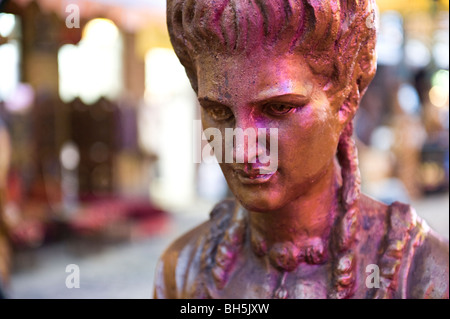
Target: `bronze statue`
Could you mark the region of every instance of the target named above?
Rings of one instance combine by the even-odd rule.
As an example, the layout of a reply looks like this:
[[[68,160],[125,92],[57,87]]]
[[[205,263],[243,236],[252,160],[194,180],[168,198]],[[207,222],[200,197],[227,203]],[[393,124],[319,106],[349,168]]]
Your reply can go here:
[[[167,0],[167,21],[172,44],[185,69],[202,107],[202,122],[204,129],[215,127],[223,132],[227,128],[278,128],[278,161],[276,172],[264,172],[265,165],[257,160],[219,164],[236,199],[223,201],[214,208],[208,221],[176,240],[164,253],[157,268],[154,298],[448,298],[449,285],[448,274],[449,252],[448,243],[427,227],[410,206],[397,202],[388,206],[360,193],[360,177],[355,144],[352,138],[352,121],[362,96],[376,72],[375,44],[376,32],[373,21],[376,6],[373,0],[318,1],[314,0]]]

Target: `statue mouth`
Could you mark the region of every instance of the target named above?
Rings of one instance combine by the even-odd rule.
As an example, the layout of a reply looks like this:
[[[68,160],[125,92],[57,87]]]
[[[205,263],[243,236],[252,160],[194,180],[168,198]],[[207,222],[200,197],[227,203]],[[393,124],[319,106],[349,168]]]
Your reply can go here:
[[[275,175],[276,171],[270,170],[266,169],[268,168],[263,167],[257,168],[253,167],[250,169],[236,169],[234,170],[237,176],[239,181],[243,184],[261,184],[269,182],[270,179]]]

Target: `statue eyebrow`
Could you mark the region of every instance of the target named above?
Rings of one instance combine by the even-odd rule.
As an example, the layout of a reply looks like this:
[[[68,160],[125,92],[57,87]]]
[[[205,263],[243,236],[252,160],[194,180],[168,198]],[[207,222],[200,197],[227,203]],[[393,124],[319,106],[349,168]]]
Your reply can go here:
[[[273,102],[290,104],[297,105],[304,105],[310,102],[310,97],[306,96],[302,94],[292,93],[283,94],[259,99],[251,102],[248,104],[255,105],[262,105]],[[209,97],[205,96],[206,97],[199,97],[198,100],[201,106],[207,107],[212,104],[229,108],[231,108],[231,106],[213,99]]]
[[[288,93],[286,94],[282,94],[265,98],[258,99],[249,103],[251,105],[262,105],[270,103],[283,103],[295,105],[302,106],[309,103],[310,97],[302,94],[292,93]],[[211,105],[227,107],[231,109],[233,107],[231,106],[213,99],[207,96],[197,98],[201,106],[204,107],[213,106]]]
[[[288,94],[283,94],[266,98],[262,98],[262,99],[256,101],[255,104],[264,104],[272,102],[285,103],[289,104],[302,105],[306,104],[310,101],[310,97],[307,96],[302,94],[290,93],[286,93]]]
[[[211,105],[211,104],[218,105],[230,108],[230,106],[219,101],[213,99],[209,97],[205,96],[206,97],[198,97],[198,99],[199,103],[203,106],[208,106],[208,104]]]

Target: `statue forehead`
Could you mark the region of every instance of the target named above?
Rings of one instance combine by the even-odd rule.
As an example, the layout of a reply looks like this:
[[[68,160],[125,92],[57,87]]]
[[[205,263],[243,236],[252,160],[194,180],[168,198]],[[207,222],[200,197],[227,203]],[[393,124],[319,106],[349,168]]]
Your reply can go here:
[[[254,98],[264,98],[277,95],[293,93],[305,95],[310,94],[316,84],[314,77],[307,64],[301,55],[295,54],[276,55],[269,53],[263,53],[250,56],[242,55],[205,55],[197,60],[198,90],[198,97],[209,97],[213,98],[225,91],[242,96],[247,96]]]
[[[278,78],[282,77],[291,79],[304,78],[312,79],[311,71],[303,55],[298,53],[290,54],[274,49],[269,51],[260,50],[249,55],[243,54],[221,54],[214,52],[207,54],[203,54],[198,56],[195,63],[199,81],[220,80],[245,78],[247,79],[254,78],[255,82],[259,78],[264,78],[264,75],[274,78]]]

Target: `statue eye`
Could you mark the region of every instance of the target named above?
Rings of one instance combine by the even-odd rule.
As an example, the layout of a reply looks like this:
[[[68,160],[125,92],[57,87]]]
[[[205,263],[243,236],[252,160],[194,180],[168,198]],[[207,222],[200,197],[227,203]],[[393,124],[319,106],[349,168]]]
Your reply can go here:
[[[232,111],[228,108],[223,106],[215,106],[207,109],[208,114],[216,121],[225,121],[231,118],[233,115]]]
[[[264,107],[265,111],[266,112],[272,115],[276,115],[274,116],[280,115],[284,115],[290,113],[296,109],[297,107],[282,103],[272,103],[268,104]]]

